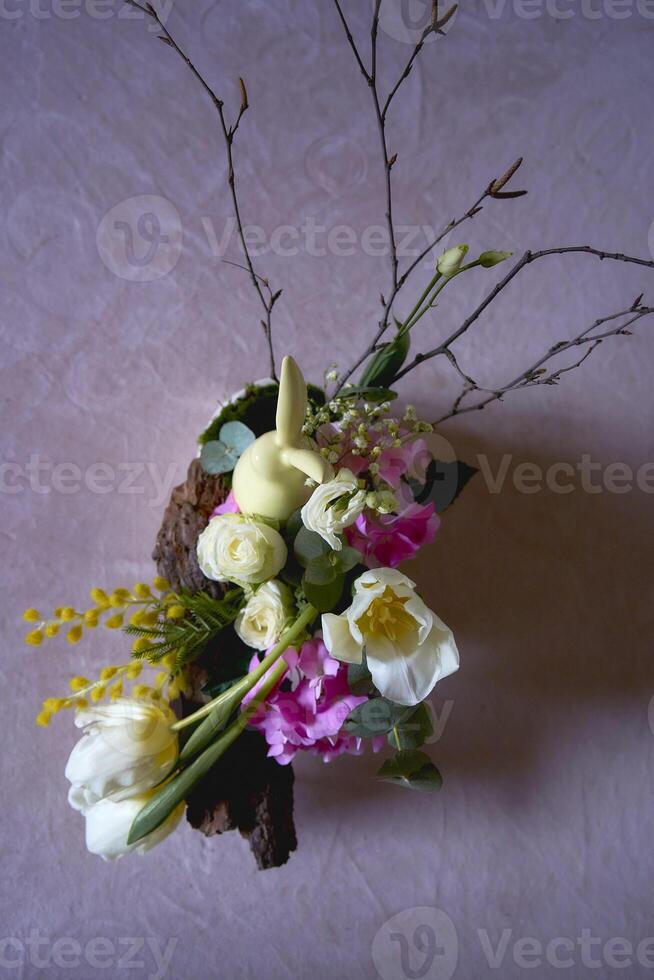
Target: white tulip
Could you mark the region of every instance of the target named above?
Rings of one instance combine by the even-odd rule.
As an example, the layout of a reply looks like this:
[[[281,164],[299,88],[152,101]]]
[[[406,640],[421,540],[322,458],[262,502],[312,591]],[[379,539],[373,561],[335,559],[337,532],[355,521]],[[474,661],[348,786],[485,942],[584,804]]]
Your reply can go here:
[[[286,563],[287,549],[282,537],[274,528],[241,515],[229,513],[213,517],[198,539],[197,552],[199,566],[206,577],[215,581],[229,581],[246,584],[258,584],[274,577]]]
[[[424,603],[414,591],[415,583],[395,569],[379,568],[364,573],[355,581],[353,603],[342,615],[328,613],[321,617],[325,645],[333,658],[350,663],[361,663],[364,647],[368,667],[375,685],[381,694],[397,704],[408,706],[418,704],[429,695],[437,681],[456,671],[459,666],[459,656],[452,632]]]
[[[339,471],[335,478],[316,487],[307,503],[303,507],[301,511],[302,520],[306,528],[319,534],[336,551],[341,550],[342,543],[338,536],[347,527],[353,524],[364,509],[366,498],[366,491],[360,490],[357,478],[350,470],[344,468]]]
[[[260,651],[265,651],[279,639],[285,625],[292,615],[294,606],[292,592],[286,585],[278,580],[272,580],[260,586],[250,597],[237,616],[234,626],[237,634],[246,645]]]
[[[170,726],[176,720],[174,714],[166,706],[140,700],[122,698],[105,705],[93,706],[77,713],[75,724],[85,729],[85,733],[73,749],[66,766],[65,775],[72,784],[71,805],[80,810],[108,796],[115,801],[141,793],[159,783],[173,769],[178,753],[178,738]]]
[[[146,793],[116,802],[106,799],[100,800],[84,812],[86,823],[86,845],[89,852],[100,856],[106,861],[113,860],[132,852],[142,854],[158,844],[176,828],[184,811],[185,803],[181,802],[159,827],[136,843],[128,845],[127,840],[133,821],[152,794]]]

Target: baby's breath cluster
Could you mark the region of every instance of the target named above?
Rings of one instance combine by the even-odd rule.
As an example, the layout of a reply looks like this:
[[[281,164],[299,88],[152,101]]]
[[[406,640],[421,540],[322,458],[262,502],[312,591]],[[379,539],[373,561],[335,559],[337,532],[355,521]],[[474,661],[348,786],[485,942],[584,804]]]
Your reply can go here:
[[[379,471],[379,459],[386,450],[400,447],[420,434],[432,431],[432,424],[418,419],[415,408],[411,405],[407,406],[401,419],[390,415],[390,402],[374,403],[366,402],[355,396],[347,398],[347,386],[344,390],[346,397],[332,400],[324,405],[309,411],[304,428],[306,434],[314,437],[324,458],[333,465],[339,466],[348,455],[365,458],[367,464],[366,469],[377,487]],[[388,498],[371,498],[370,506],[384,514],[389,503]]]

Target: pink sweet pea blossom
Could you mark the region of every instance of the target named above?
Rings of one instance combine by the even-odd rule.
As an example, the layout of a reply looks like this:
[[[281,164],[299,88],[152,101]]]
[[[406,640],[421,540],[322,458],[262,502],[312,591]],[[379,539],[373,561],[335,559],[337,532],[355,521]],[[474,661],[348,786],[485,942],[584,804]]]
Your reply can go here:
[[[413,557],[423,546],[432,542],[440,525],[440,517],[435,513],[433,504],[422,505],[413,502],[398,514],[373,516],[368,512],[364,512],[346,532],[348,543],[362,554],[364,563],[370,568],[382,566],[394,568],[403,561]]]
[[[283,765],[290,763],[298,751],[310,751],[321,756],[326,763],[342,753],[358,754],[362,752],[362,740],[341,731],[344,722],[352,710],[368,698],[352,694],[347,683],[347,666],[330,657],[321,639],[315,638],[304,643],[299,652],[290,648],[283,656],[290,668],[249,723],[262,732],[269,746],[268,755]],[[385,739],[373,739],[373,751],[378,751]],[[259,684],[244,698],[244,705],[250,701],[258,689]],[[250,664],[250,671],[259,665],[259,658],[255,655]]]
[[[211,518],[228,513],[240,513],[240,509],[236,501],[233,491],[230,492],[222,504],[218,505],[211,514]]]

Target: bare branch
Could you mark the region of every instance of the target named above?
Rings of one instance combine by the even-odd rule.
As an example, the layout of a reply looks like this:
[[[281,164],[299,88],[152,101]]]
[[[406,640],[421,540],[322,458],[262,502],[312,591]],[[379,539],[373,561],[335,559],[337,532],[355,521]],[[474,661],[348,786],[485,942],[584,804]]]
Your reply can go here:
[[[223,101],[219,98],[188,56],[177,43],[163,22],[154,6],[150,3],[141,4],[135,0],[124,0],[127,5],[134,7],[155,21],[161,33],[160,40],[173,49],[185,63],[211,100],[218,114],[227,154],[227,176],[238,233],[250,278],[264,311],[264,325],[269,354],[271,377],[277,380],[272,334],[271,314],[274,302],[272,289],[268,286],[269,297],[265,296],[261,284],[268,281],[256,273],[245,237],[236,185],[233,152],[234,137],[242,117],[249,106],[247,92],[243,80],[239,78],[241,101],[238,115],[233,125],[227,123]]]
[[[523,372],[511,381],[495,389],[483,388],[466,375],[456,366],[459,373],[465,379],[465,384],[449,411],[439,418],[434,424],[438,425],[446,420],[465,413],[482,410],[491,403],[502,400],[505,395],[510,392],[540,385],[556,385],[562,375],[578,368],[606,338],[617,336],[628,336],[631,332],[628,328],[640,319],[654,313],[654,307],[644,307],[633,304],[627,309],[598,319],[571,340],[560,342],[554,345]],[[575,348],[584,348],[583,354],[573,363],[551,371],[543,366],[562,353]],[[629,319],[610,329],[598,333],[594,332],[602,325],[630,315]],[[464,405],[465,398],[475,392],[485,393],[486,397],[472,404]],[[451,362],[451,352],[447,351],[446,355]]]
[[[455,331],[436,347],[429,351],[419,354],[396,375],[396,381],[425,361],[444,354],[458,338],[464,334],[501,292],[515,277],[524,268],[532,262],[544,257],[557,254],[582,253],[593,255],[602,260],[606,259],[636,264],[654,269],[654,261],[629,256],[622,253],[615,253],[603,251],[590,246],[564,246],[537,251],[526,251],[506,275],[487,295],[482,301]]]

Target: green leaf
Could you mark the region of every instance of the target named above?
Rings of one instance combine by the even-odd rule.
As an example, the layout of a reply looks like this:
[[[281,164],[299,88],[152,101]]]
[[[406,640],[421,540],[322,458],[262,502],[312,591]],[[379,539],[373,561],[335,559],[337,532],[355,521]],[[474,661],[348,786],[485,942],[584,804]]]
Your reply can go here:
[[[331,547],[319,534],[302,526],[295,538],[293,549],[296,558],[303,567],[307,567],[312,560],[323,556],[331,552]]]
[[[205,472],[214,475],[230,472],[234,469],[239,457],[231,450],[220,441],[217,440],[205,443],[202,447],[200,457],[202,467]]]
[[[231,690],[229,696],[226,692],[224,701],[216,705],[212,712],[196,727],[181,749],[179,757],[181,762],[187,761],[211,743],[226,726],[235,710],[241,702],[243,695],[243,689],[248,679],[246,675],[240,682],[230,686]]]
[[[332,582],[321,584],[315,584],[307,580],[306,573],[302,581],[302,589],[307,599],[318,611],[322,613],[331,611],[338,603],[342,595],[345,579],[343,575],[337,575]]]
[[[382,697],[372,698],[353,709],[346,720],[343,727],[349,734],[359,737],[372,737],[384,735],[390,731],[414,710],[412,707],[398,705]]]
[[[415,749],[421,747],[434,732],[431,714],[427,705],[423,702],[418,705],[409,716],[394,726],[387,736],[389,744],[394,748],[401,750]]]
[[[345,546],[340,551],[335,553],[338,567],[340,571],[344,573],[349,571],[357,565],[362,563],[362,556],[360,552],[353,548]]]
[[[432,460],[428,465],[424,483],[412,479],[408,481],[412,493],[417,503],[433,503],[436,513],[442,513],[456,499],[468,482],[477,473],[477,469],[461,461],[445,462],[438,460]]]
[[[286,523],[285,533],[289,540],[293,541],[303,526],[300,507],[291,514]]]
[[[442,785],[442,777],[440,773],[425,753],[417,750],[408,750],[399,752],[393,757],[385,761],[377,773],[377,778],[416,790],[431,792],[438,791]]]
[[[323,555],[313,559],[307,565],[304,576],[304,582],[317,586],[325,586],[331,584],[339,575],[339,571],[330,555]]]
[[[410,331],[399,331],[392,342],[383,345],[381,349],[377,351],[366,367],[359,381],[360,387],[376,387],[387,388],[392,384],[405,361],[410,349]]]
[[[231,421],[224,424],[220,430],[219,441],[222,443],[239,458],[245,451],[255,440],[255,434],[242,421]]]
[[[360,664],[352,663],[348,665],[348,672],[347,677],[348,685],[352,693],[358,696],[370,694],[373,692],[374,688],[371,675],[366,663],[365,654]]]
[[[226,750],[239,732],[234,727],[206,749],[185,769],[178,774],[147,802],[134,819],[126,843],[131,844],[142,839],[160,826],[182,801],[186,799],[197,782],[204,777]]]
[[[392,401],[398,397],[397,393],[387,388],[381,387],[354,386],[349,388],[344,388],[333,397],[338,400],[354,398],[363,401],[373,403]]]

